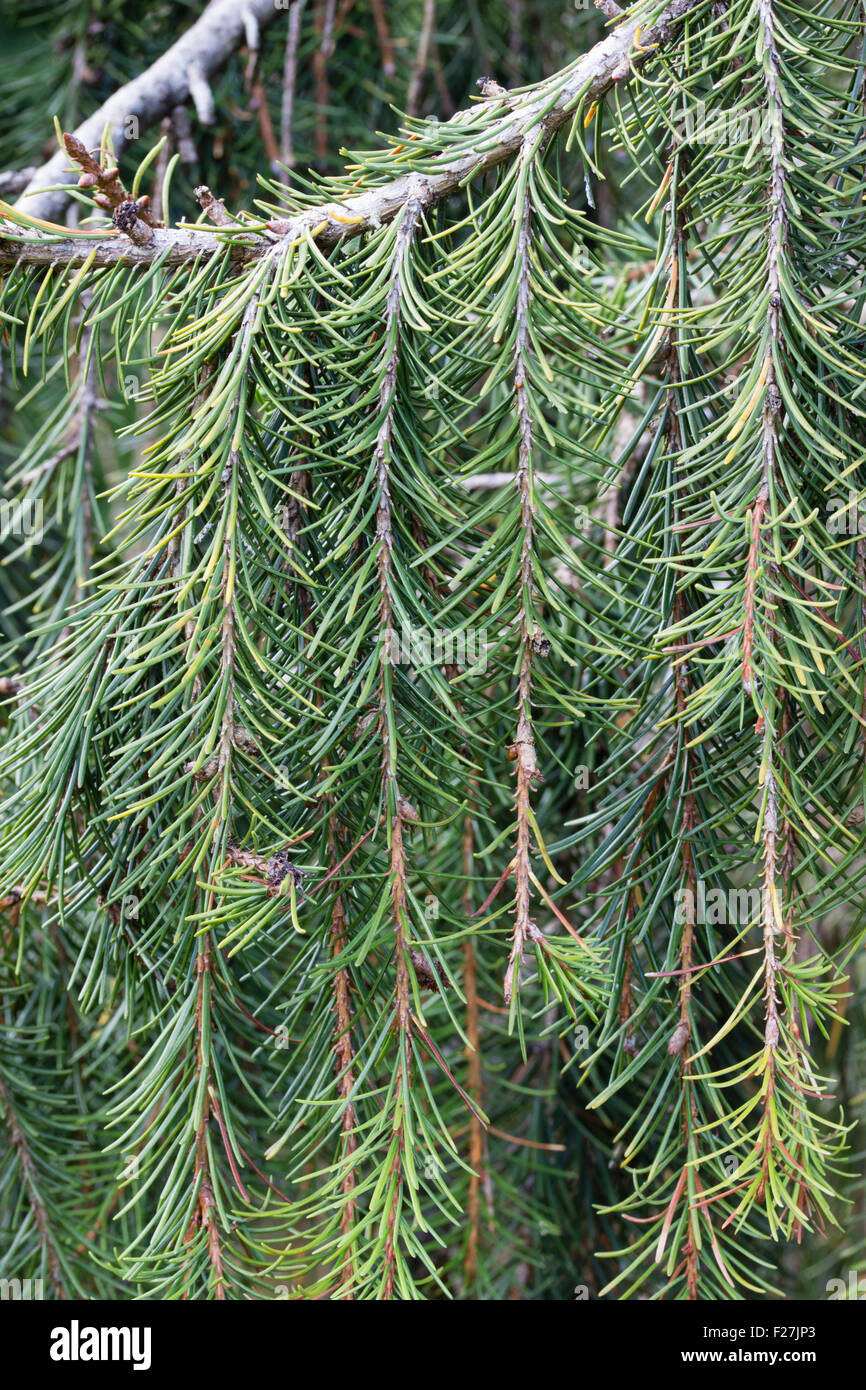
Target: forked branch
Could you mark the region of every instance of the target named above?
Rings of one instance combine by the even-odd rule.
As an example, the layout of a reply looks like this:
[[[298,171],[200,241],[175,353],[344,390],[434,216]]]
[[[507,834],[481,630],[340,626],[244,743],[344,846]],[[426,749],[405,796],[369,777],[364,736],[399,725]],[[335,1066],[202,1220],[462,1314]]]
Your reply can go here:
[[[483,149],[472,149],[458,157],[440,156],[431,173],[404,175],[344,201],[326,203],[270,225],[276,236],[292,239],[312,233],[319,244],[327,247],[375,228],[397,216],[412,195],[419,199],[424,211],[458,191],[464,182],[518,155],[528,134],[542,122],[551,134],[572,118],[581,93],[587,103],[598,100],[617,82],[644,64],[675,37],[679,22],[702,0],[672,0],[653,22],[645,22],[653,7],[621,24],[575,63],[552,104],[549,85],[511,104],[486,132]],[[149,265],[166,254],[169,266],[211,256],[221,249],[222,238],[214,232],[183,228],[156,231],[147,246],[134,245],[123,233],[109,232],[83,238],[12,237],[8,230],[0,239],[0,264],[80,265],[97,246],[93,266],[118,264]],[[266,236],[249,233],[235,251],[240,260],[257,259],[273,244]],[[84,143],[98,144],[101,134],[83,128],[77,133]],[[118,100],[120,92],[102,110],[102,122],[107,108]],[[31,210],[32,204],[25,201],[21,207]],[[220,0],[211,9],[225,7]]]

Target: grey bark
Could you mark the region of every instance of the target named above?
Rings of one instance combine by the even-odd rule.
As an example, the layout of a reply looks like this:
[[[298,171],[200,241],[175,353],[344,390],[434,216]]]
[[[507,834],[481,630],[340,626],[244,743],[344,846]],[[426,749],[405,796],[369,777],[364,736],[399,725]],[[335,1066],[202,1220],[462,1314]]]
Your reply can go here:
[[[129,142],[126,132],[129,117],[137,117],[139,132],[156,124],[175,107],[185,104],[195,92],[200,116],[204,108],[203,85],[228,59],[250,32],[250,20],[261,28],[288,11],[285,5],[278,7],[274,0],[212,0],[191,28],[147,70],[113,94],[96,112],[80,125],[74,133],[90,151],[98,148],[107,122],[118,157]],[[79,172],[69,172],[69,158],[59,150],[31,179],[17,203],[21,211],[44,220],[59,221],[70,199],[63,190],[48,192],[55,184],[75,184]]]
[[[463,181],[516,156],[528,131],[535,127],[549,98],[546,93],[513,104],[490,131],[498,136],[482,152],[470,152],[456,159],[443,156],[436,171],[422,175],[408,174],[340,203],[332,202],[270,225],[279,236],[294,238],[324,223],[316,241],[329,247],[346,237],[354,237],[393,219],[404,207],[412,190],[425,209],[458,191]],[[589,100],[599,99],[616,81],[625,79],[631,67],[640,67],[675,36],[677,25],[702,0],[672,0],[652,24],[639,16],[619,25],[575,64],[556,101],[542,118],[548,131],[553,132],[572,117],[576,96],[585,91]],[[217,252],[221,243],[215,234],[185,229],[156,231],[149,247],[135,247],[121,234],[99,243],[95,264],[149,264],[169,247],[169,261],[174,264]],[[19,261],[29,264],[80,264],[92,250],[92,240],[5,242],[0,235],[0,264]],[[249,233],[237,253],[240,259],[253,259],[269,251],[274,241]],[[347,224],[330,214],[335,208],[358,219]]]

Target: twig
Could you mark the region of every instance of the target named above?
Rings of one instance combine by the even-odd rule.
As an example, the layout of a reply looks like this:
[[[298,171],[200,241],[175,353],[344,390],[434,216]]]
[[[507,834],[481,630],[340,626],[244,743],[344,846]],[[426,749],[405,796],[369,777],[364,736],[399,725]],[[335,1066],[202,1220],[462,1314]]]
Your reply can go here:
[[[103,166],[74,134],[65,133],[63,137],[65,148],[70,160],[79,165],[82,172],[78,179],[78,187],[86,189],[96,189],[92,199],[97,206],[112,213],[132,200],[121,179],[116,165]],[[136,217],[151,227],[161,225],[149,208],[149,199],[145,198],[137,201]]]
[[[8,1133],[8,1141],[16,1157],[31,1214],[36,1227],[50,1277],[58,1298],[65,1299],[67,1295],[62,1279],[62,1273],[58,1250],[58,1242],[49,1219],[48,1211],[41,1193],[42,1183],[38,1169],[12,1103],[11,1094],[7,1089],[2,1076],[0,1076],[0,1113]]]
[[[261,44],[261,38],[258,20],[254,11],[249,5],[245,5],[242,13],[245,42],[249,55],[244,78],[245,84],[249,89],[253,88],[258,68]]]
[[[574,101],[582,91],[587,102],[597,100],[613,86],[626,58],[637,69],[673,37],[678,21],[696,7],[700,0],[673,0],[656,22],[642,30],[638,49],[634,45],[638,19],[621,25],[576,63],[553,104],[543,113],[551,98],[547,89],[509,108],[493,126],[483,151],[471,151],[453,160],[443,155],[411,194],[418,177],[409,173],[340,204],[339,221],[334,215],[334,204],[325,204],[298,215],[268,224],[276,234],[294,239],[315,227],[317,243],[327,248],[346,238],[357,236],[396,218],[412,195],[418,198],[425,210],[460,190],[462,183],[516,156],[528,131],[536,128],[543,115],[546,130],[553,133],[574,115]],[[149,265],[166,252],[168,266],[214,255],[222,248],[212,234],[192,229],[156,230],[149,248],[132,247],[109,236],[95,247],[94,267],[120,263]],[[0,239],[0,264],[81,264],[94,248],[90,239],[51,240],[41,237],[13,240],[9,230]],[[258,259],[273,247],[265,237],[251,237],[242,250],[243,259]]]
[[[436,16],[435,0],[425,0],[422,24],[415,60],[409,83],[406,102],[406,114],[412,118],[417,115],[423,90],[430,53],[432,35]]]
[[[522,73],[523,27],[524,20],[522,0],[508,0],[509,26],[509,37],[507,59],[508,71],[512,82],[516,85],[520,80]]]
[[[620,5],[614,0],[594,0],[596,6],[608,19],[613,20],[620,18],[624,12]]]
[[[252,84],[251,93],[250,108],[256,112],[263,144],[269,165],[272,170],[278,170],[280,149],[277,142],[264,85],[261,81],[257,81]]]
[[[283,78],[283,97],[281,113],[280,142],[280,155],[282,164],[290,168],[294,165],[295,160],[293,140],[293,129],[297,74],[298,52],[301,30],[301,22],[306,0],[295,0],[291,10],[287,34]]]
[[[370,0],[380,45],[383,73],[387,76],[392,76],[395,71],[394,51],[383,0]]]
[[[322,28],[322,38],[321,47],[324,58],[329,58],[333,54],[335,46],[334,34],[336,7],[336,0],[325,0]]]
[[[148,69],[116,92],[74,132],[86,149],[98,148],[108,125],[115,153],[119,156],[129,142],[133,116],[140,128],[148,128],[192,96],[202,120],[207,82],[247,37],[246,16],[252,15],[261,29],[283,13],[271,0],[250,0],[242,7],[234,0],[212,0],[195,24]],[[65,155],[60,151],[35,173],[22,195],[21,208],[29,214],[51,220],[60,218],[70,196],[53,186],[72,183]]]
[[[194,191],[196,199],[201,207],[207,214],[210,220],[216,225],[225,226],[234,224],[236,220],[227,212],[223,198],[217,199],[207,185],[199,185]]]
[[[536,782],[543,780],[538,764],[532,710],[534,607],[536,593],[534,543],[536,509],[531,480],[534,449],[534,433],[527,380],[526,350],[529,339],[528,317],[532,205],[528,192],[524,199],[516,250],[519,262],[518,289],[514,312],[517,324],[514,357],[514,391],[517,415],[518,458],[515,482],[520,501],[520,531],[519,592],[521,596],[519,628],[522,651],[518,681],[517,727],[512,751],[516,767],[515,809],[518,834],[512,863],[515,880],[515,918],[510,956],[504,984],[505,1003],[510,1005],[514,988],[519,988],[521,964],[526,943],[533,938],[534,923],[531,917],[531,849],[532,795]],[[520,156],[523,161],[529,159],[534,145],[526,144]]]
[[[185,105],[176,105],[170,113],[171,125],[174,137],[182,163],[188,166],[198,164],[198,153],[193,139],[190,113]]]

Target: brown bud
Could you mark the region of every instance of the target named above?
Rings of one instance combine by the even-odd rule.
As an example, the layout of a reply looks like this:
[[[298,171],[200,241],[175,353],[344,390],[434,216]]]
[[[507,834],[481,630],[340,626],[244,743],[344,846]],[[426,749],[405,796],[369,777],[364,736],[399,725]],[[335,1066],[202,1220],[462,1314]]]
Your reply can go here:
[[[689,1024],[683,1020],[676,1027],[669,1040],[667,1047],[668,1054],[672,1056],[676,1056],[680,1055],[688,1043],[690,1035],[690,1029]]]
[[[427,961],[421,952],[414,948],[410,950],[411,961],[419,984],[422,988],[439,992],[444,988],[450,988],[450,983],[442,967],[438,961],[433,961],[432,965]]]
[[[127,199],[117,205],[113,215],[113,223],[121,231],[130,231],[137,219],[138,211],[137,203],[132,199]]]
[[[82,155],[86,160],[90,157],[88,151],[81,141],[72,133],[63,133],[63,141],[67,152],[72,158],[78,160]]]
[[[115,227],[129,236],[131,240],[140,245],[145,244],[153,240],[153,232],[147,225],[139,221],[139,211],[138,204],[132,199],[126,199],[115,208],[112,218]]]

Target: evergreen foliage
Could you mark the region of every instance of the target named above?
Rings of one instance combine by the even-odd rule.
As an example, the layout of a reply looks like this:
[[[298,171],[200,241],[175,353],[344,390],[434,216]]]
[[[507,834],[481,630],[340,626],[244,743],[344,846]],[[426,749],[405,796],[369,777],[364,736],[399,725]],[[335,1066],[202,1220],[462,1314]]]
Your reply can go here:
[[[42,530],[4,536],[0,884],[0,1275],[43,1279],[47,1296],[102,1298],[741,1298],[823,1294],[827,1278],[863,1267],[863,946],[866,548],[857,522],[866,487],[863,257],[866,14],[860,0],[640,0],[622,15],[518,3],[296,4],[262,34],[259,60],[232,59],[214,86],[218,124],[196,135],[197,166],[141,137],[116,165],[108,139],[89,177],[86,152],[64,145],[84,174],[66,226],[1,203],[4,497],[43,508]],[[0,150],[18,168],[45,157],[41,106],[68,130],[175,41],[198,7],[72,0],[64,5],[5,6],[17,79],[4,85]],[[287,29],[298,36],[292,168],[270,168],[260,104],[279,130]]]

